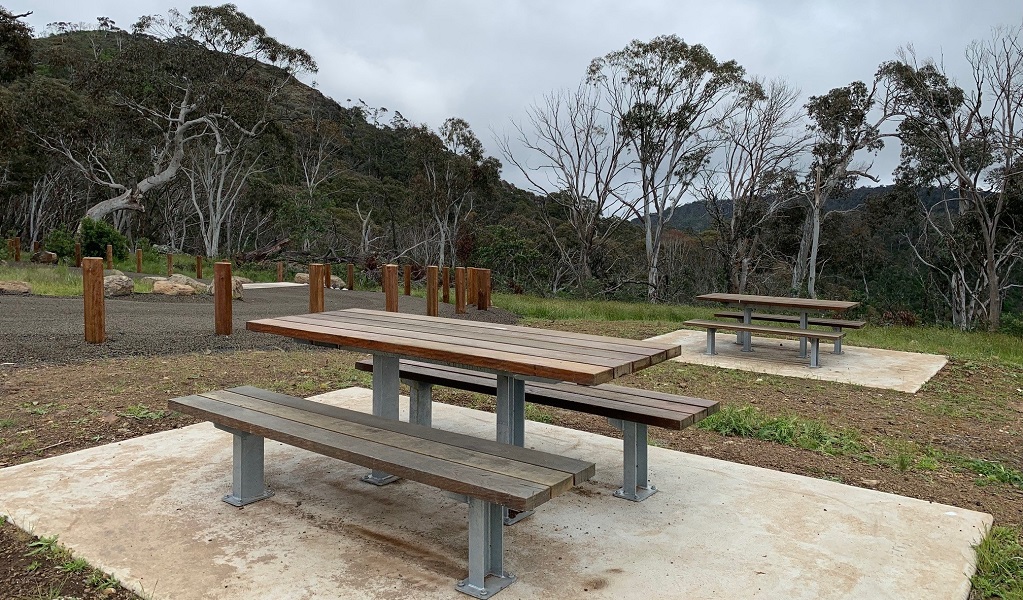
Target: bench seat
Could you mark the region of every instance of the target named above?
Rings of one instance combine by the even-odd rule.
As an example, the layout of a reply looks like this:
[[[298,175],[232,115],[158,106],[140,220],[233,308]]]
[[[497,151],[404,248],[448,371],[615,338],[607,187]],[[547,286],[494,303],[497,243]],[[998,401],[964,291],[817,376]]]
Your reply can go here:
[[[572,410],[605,417],[623,430],[625,449],[623,487],[615,495],[632,500],[643,500],[657,490],[646,479],[647,426],[655,426],[673,430],[681,430],[718,411],[719,403],[714,401],[634,388],[604,384],[593,386],[584,386],[568,383],[544,383],[527,381],[524,385],[525,402]],[[497,394],[497,376],[491,373],[469,370],[451,366],[405,360],[399,362],[399,378],[410,384],[412,404],[409,415],[429,415],[429,408],[423,405],[433,401],[429,386],[437,385],[490,395]],[[357,361],[356,369],[372,373],[373,361],[369,358]]]
[[[707,347],[706,354],[715,355],[715,334],[718,329],[760,334],[799,339],[809,339],[811,343],[810,362],[810,368],[819,368],[819,340],[825,340],[834,342],[844,336],[843,332],[788,328],[752,324],[696,319],[684,321],[684,325],[692,327],[703,328],[707,330]]]
[[[239,507],[271,496],[263,478],[263,439],[267,438],[468,497],[469,501],[469,577],[456,585],[457,590],[486,599],[515,580],[503,570],[502,506],[521,511],[531,510],[595,474],[593,463],[394,420],[246,386],[168,400],[168,408],[209,421],[234,435],[232,492],[223,499]]]
[[[807,320],[808,325],[832,327],[842,329],[861,329],[866,326],[866,321],[860,320],[853,320],[813,317],[809,317]],[[759,313],[753,312],[751,318],[754,320],[783,323],[800,324],[800,316],[794,315]],[[714,313],[714,317],[721,318],[744,319],[744,313],[740,311],[724,311]]]

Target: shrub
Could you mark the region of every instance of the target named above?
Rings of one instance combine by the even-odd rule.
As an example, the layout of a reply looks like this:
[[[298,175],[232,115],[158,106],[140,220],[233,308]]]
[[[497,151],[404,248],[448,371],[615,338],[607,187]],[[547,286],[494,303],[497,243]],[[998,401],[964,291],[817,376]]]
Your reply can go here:
[[[60,258],[74,258],[75,240],[73,234],[64,230],[54,230],[45,238],[43,246],[45,250],[55,253]]]
[[[101,220],[94,220],[86,218],[82,222],[82,241],[83,255],[93,257],[105,257],[107,245],[112,245],[115,259],[122,260],[128,258],[128,246],[126,238],[110,224]]]

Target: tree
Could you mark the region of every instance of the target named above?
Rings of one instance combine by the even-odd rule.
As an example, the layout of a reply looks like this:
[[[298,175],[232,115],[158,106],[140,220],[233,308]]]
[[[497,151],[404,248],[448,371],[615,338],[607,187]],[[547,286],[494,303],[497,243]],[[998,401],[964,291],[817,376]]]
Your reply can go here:
[[[1003,298],[1018,285],[1011,276],[1023,261],[1023,30],[1016,28],[996,28],[989,40],[973,42],[966,50],[973,81],[964,89],[951,80],[941,66],[930,60],[919,62],[912,48],[901,51],[898,60],[884,66],[887,74],[902,93],[900,135],[904,145],[899,173],[901,179],[922,186],[937,186],[946,192],[939,202],[923,207],[927,225],[924,236],[914,248],[919,259],[943,277],[947,284],[945,298],[951,310],[953,324],[962,329],[972,328],[979,319],[992,331],[1000,326]],[[927,241],[941,250],[938,254],[923,252]]]
[[[591,277],[591,258],[595,249],[611,236],[621,220],[623,192],[631,184],[626,175],[630,167],[625,138],[619,133],[619,122],[603,109],[597,89],[583,83],[574,93],[560,92],[548,95],[541,104],[536,104],[528,109],[529,131],[517,124],[518,142],[532,155],[538,157],[538,163],[531,165],[528,159],[514,156],[508,138],[500,142],[503,156],[518,168],[538,195],[539,215],[563,262],[573,268],[577,285],[582,288]],[[561,227],[566,222],[573,236],[572,245],[563,239]]]
[[[306,51],[285,45],[268,35],[264,29],[230,3],[216,7],[194,6],[187,17],[172,10],[167,17],[145,16],[137,21],[125,47],[110,60],[97,60],[83,80],[94,95],[107,99],[110,109],[124,113],[125,130],[114,139],[102,127],[112,122],[105,119],[90,129],[88,120],[78,120],[87,135],[71,135],[65,130],[54,131],[37,130],[37,138],[45,147],[67,158],[91,182],[109,190],[115,195],[97,203],[87,210],[86,218],[99,219],[117,210],[145,211],[144,197],[173,180],[184,162],[186,147],[199,139],[212,139],[216,155],[233,152],[229,137],[257,137],[273,117],[271,112],[272,102],[297,73],[316,70],[315,63]],[[133,141],[146,149],[147,160],[122,161],[120,146]],[[258,68],[261,61],[275,68]]]
[[[0,84],[6,84],[29,75],[35,70],[32,59],[32,29],[21,20],[33,13],[14,14],[0,5]]]
[[[796,161],[807,148],[808,136],[798,130],[803,128],[801,114],[795,109],[799,91],[779,79],[766,85],[762,80],[754,79],[737,99],[735,111],[719,125],[725,139],[719,165],[708,173],[699,190],[716,233],[715,246],[722,259],[730,293],[746,293],[750,275],[756,264],[766,253],[762,245],[762,235],[765,224],[772,219],[795,197]]]
[[[604,90],[612,114],[619,122],[620,131],[633,153],[641,189],[640,197],[624,200],[628,210],[644,225],[648,280],[648,300],[657,301],[659,281],[658,265],[663,231],[712,152],[721,142],[716,129],[727,115],[721,110],[730,94],[741,84],[744,71],[735,61],[719,62],[703,45],[689,45],[677,36],[658,36],[649,42],[635,40],[623,49],[593,60],[588,70],[588,81]]]
[[[877,182],[878,178],[869,173],[870,163],[854,165],[853,160],[864,151],[875,155],[883,146],[882,125],[893,117],[892,91],[879,70],[869,89],[863,82],[857,81],[843,87],[831,89],[826,95],[811,97],[805,108],[811,121],[808,127],[812,135],[812,160],[804,182],[805,215],[800,245],[793,266],[791,290],[793,295],[800,295],[805,281],[807,296],[817,298],[818,259],[821,242],[821,227],[828,214],[828,203],[853,187],[861,176]]]

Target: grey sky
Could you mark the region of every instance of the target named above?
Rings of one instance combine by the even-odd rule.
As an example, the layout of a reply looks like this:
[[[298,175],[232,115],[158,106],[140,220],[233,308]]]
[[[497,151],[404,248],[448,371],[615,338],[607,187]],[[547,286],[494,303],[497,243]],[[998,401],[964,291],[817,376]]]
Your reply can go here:
[[[409,120],[436,128],[450,115],[466,118],[493,156],[499,154],[491,131],[509,132],[509,119],[522,120],[525,107],[548,91],[577,85],[591,59],[623,47],[632,39],[647,40],[659,34],[676,34],[690,43],[703,43],[718,59],[735,59],[752,74],[785,78],[809,97],[856,80],[869,80],[880,63],[893,57],[898,48],[912,42],[921,57],[943,57],[950,72],[965,74],[963,52],[970,40],[988,37],[992,26],[1023,23],[1023,3],[1018,0],[788,0],[688,0],[592,1],[482,0],[339,2],[304,0],[235,0],[236,4],[282,42],[307,49],[319,63],[319,73],[311,77],[322,91],[343,104],[349,97],[401,112]],[[6,0],[5,5],[14,12],[35,11],[28,21],[40,32],[52,21],[95,23],[96,16],[109,16],[126,29],[141,15],[161,13],[174,6],[185,13],[190,5],[156,0],[71,2],[66,0],[26,1]],[[874,172],[887,181],[899,156],[890,149],[875,164]],[[522,178],[506,165],[505,177],[519,184]]]

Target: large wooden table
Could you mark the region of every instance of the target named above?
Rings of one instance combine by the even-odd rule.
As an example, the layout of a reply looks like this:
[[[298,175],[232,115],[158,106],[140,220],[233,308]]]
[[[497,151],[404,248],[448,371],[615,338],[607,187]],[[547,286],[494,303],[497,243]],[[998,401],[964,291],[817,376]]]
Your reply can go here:
[[[359,309],[344,310],[248,321],[246,329],[286,336],[298,340],[373,354],[373,415],[398,419],[399,359],[404,358],[475,369],[497,374],[497,441],[520,446],[524,444],[525,380],[569,382],[585,385],[597,385],[678,356],[681,350],[679,345],[665,342],[641,341],[517,326]],[[372,483],[383,484],[393,480],[388,474],[374,471],[366,480]]]
[[[711,293],[697,296],[697,299],[737,306],[743,310],[744,316],[743,322],[747,325],[751,323],[753,308],[774,308],[800,311],[800,328],[808,329],[808,316],[810,312],[819,312],[839,314],[858,306],[860,302],[848,301],[824,300],[805,298],[768,296],[722,293]],[[744,335],[740,332],[744,351],[751,352],[751,337],[748,332]],[[801,338],[800,343],[800,357],[806,357],[806,338]]]

